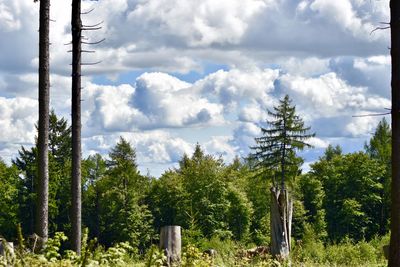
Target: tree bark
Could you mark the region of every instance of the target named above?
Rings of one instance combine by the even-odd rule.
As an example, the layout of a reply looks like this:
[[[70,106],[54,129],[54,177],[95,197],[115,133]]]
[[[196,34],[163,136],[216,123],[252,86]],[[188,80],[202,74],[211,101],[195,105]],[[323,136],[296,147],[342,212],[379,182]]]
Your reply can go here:
[[[391,82],[392,92],[392,107],[391,111],[392,123],[392,172],[391,195],[391,232],[389,252],[389,267],[400,266],[400,74],[400,26],[400,1],[396,0],[390,0],[391,32],[391,47],[392,69],[392,78]]]
[[[289,253],[291,249],[290,239],[291,237],[291,226],[292,218],[293,204],[289,194],[287,190],[283,190],[276,187],[271,187],[271,214],[270,212],[271,219],[271,252],[274,257],[281,259],[286,259],[289,257]]]
[[[160,249],[164,250],[166,254],[167,258],[167,262],[168,266],[170,266],[174,263],[176,263],[180,262],[181,256],[181,227],[179,226],[165,226],[161,228],[160,239]]]
[[[79,255],[81,251],[81,34],[82,30],[81,13],[81,0],[72,0],[72,7],[71,21],[72,33],[72,108],[71,114],[72,118],[72,174],[71,189],[72,201],[71,212],[72,234],[71,243],[72,241],[72,249]]]
[[[38,140],[38,171],[37,198],[36,225],[35,230],[42,240],[43,244],[47,241],[48,235],[48,185],[49,181],[48,162],[49,123],[49,93],[50,89],[49,68],[49,32],[50,10],[50,0],[40,0],[39,37],[39,88],[38,92],[39,106]]]

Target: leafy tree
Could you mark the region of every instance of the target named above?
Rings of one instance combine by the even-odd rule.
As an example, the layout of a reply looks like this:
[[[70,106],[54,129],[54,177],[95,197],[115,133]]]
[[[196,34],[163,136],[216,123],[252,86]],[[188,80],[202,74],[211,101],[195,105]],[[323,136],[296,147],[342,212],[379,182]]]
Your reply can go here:
[[[382,180],[379,182],[382,184],[381,197],[383,199],[382,204],[380,208],[380,234],[385,234],[388,230],[389,226],[390,202],[390,194],[391,170],[391,143],[392,139],[390,126],[384,117],[379,123],[372,137],[369,142],[365,144],[365,149],[368,155],[372,158],[378,161],[381,165],[385,167],[385,173],[382,177]]]
[[[4,161],[0,159],[0,223],[1,235],[8,239],[15,238],[16,236],[16,228],[19,222],[19,203],[18,199],[19,177],[19,172],[15,166],[8,167],[4,162]]]
[[[144,197],[148,191],[150,180],[146,177],[141,175],[137,169],[135,150],[131,146],[125,139],[121,138],[117,145],[113,148],[109,154],[110,159],[107,163],[107,170],[104,176],[95,182],[101,193],[101,197],[99,202],[100,230],[99,240],[108,246],[116,242],[129,241],[133,247],[144,249],[149,243],[153,235],[153,231],[152,227],[153,219],[148,207],[144,203]]]
[[[321,181],[325,195],[317,189],[314,196],[310,199],[316,199],[317,195],[324,196],[323,201],[323,206],[326,212],[327,227],[328,237],[333,241],[340,241],[347,236],[355,240],[367,239],[371,238],[379,233],[380,211],[382,200],[380,193],[382,186],[380,182],[384,173],[384,167],[363,152],[337,156],[330,161],[322,160],[311,165],[311,170],[309,174],[310,181],[316,180]],[[310,211],[314,205],[309,205],[311,201],[306,201]],[[307,198],[311,198],[308,194]]]
[[[83,220],[84,224],[89,230],[89,234],[93,237],[98,237],[100,234],[100,208],[101,194],[100,179],[104,178],[106,171],[106,162],[100,154],[96,154],[88,157],[83,163],[82,168],[83,166],[82,176],[85,181],[83,188]]]
[[[68,232],[70,228],[69,219],[70,195],[69,191],[70,185],[70,166],[71,150],[69,146],[71,142],[70,129],[64,118],[58,119],[53,110],[50,115],[49,140],[49,195],[49,230],[51,234],[57,231],[64,231]],[[20,216],[22,225],[25,233],[29,234],[34,231],[34,216],[37,182],[37,146],[30,149],[23,147],[19,150],[17,159],[13,160],[13,164],[22,172],[18,191],[20,207]]]
[[[238,188],[230,186],[227,194],[227,200],[230,204],[227,212],[227,216],[228,228],[232,233],[234,239],[239,240],[244,240],[248,237],[251,223],[252,215],[253,211],[251,202],[247,198],[245,193]]]
[[[268,111],[268,113],[274,120],[268,121],[268,128],[261,127],[262,137],[255,138],[256,144],[252,149],[256,152],[251,156],[256,160],[256,166],[263,173],[268,170],[273,172],[272,180],[273,186],[271,189],[272,194],[271,217],[271,228],[272,254],[285,258],[289,255],[290,247],[292,208],[292,201],[286,188],[287,180],[293,180],[299,171],[299,166],[302,160],[296,157],[296,150],[301,150],[306,147],[312,147],[305,141],[315,135],[307,133],[311,127],[305,127],[303,121],[296,113],[295,106],[292,106],[288,94],[283,99],[279,101],[279,105],[274,107],[274,111]]]
[[[181,225],[186,231],[185,235],[190,242],[197,242],[199,237],[210,238],[214,236],[224,239],[232,237],[237,240],[248,239],[252,217],[252,207],[244,189],[244,182],[240,165],[237,161],[228,166],[224,165],[221,159],[205,154],[198,144],[191,158],[185,154],[180,161],[178,169],[170,170],[163,174],[161,178],[152,182],[152,186],[148,199],[155,221],[156,228],[173,224]]]
[[[217,233],[223,237],[232,235],[227,231],[227,223],[225,217],[229,203],[226,199],[227,189],[222,177],[223,163],[221,159],[216,159],[210,155],[205,155],[200,146],[197,145],[191,158],[184,156],[180,163],[180,168],[178,172],[182,177],[183,186],[188,196],[185,202],[187,218],[188,223],[191,217],[197,222],[197,225],[206,237],[210,237]]]
[[[309,174],[301,175],[299,180],[298,185],[301,197],[306,213],[304,218],[306,222],[310,224],[312,229],[314,230],[315,235],[318,239],[323,240],[327,237],[326,212],[323,205],[325,197],[325,193],[322,182],[319,178]],[[332,158],[328,159],[331,160]]]
[[[342,155],[342,148],[338,145],[337,145],[334,147],[333,145],[329,144],[325,151],[323,156],[322,159],[329,161],[333,159],[335,156],[339,156]]]

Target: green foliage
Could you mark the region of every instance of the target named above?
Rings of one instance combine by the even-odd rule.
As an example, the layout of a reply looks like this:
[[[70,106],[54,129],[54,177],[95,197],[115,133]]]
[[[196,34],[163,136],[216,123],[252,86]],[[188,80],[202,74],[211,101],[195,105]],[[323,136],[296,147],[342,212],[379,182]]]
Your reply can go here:
[[[127,141],[122,138],[111,151],[109,156],[110,160],[106,162],[107,167],[105,171],[103,161],[100,156],[90,159],[88,167],[92,166],[94,169],[88,169],[88,187],[85,194],[85,205],[88,209],[87,214],[96,214],[93,218],[87,215],[88,226],[92,226],[99,234],[99,241],[107,246],[120,242],[128,242],[134,247],[138,249],[137,252],[142,251],[150,242],[154,232],[152,226],[153,220],[150,212],[144,202],[144,197],[148,190],[150,182],[148,178],[141,175],[137,169],[135,150],[131,146]]]
[[[181,265],[183,267],[208,267],[212,266],[212,260],[208,255],[201,252],[197,247],[190,245],[188,245],[185,249],[182,256]]]
[[[147,266],[161,266],[165,260],[164,254],[151,244],[157,243],[159,228],[165,225],[181,225],[184,251],[182,266],[285,266],[267,256],[248,257],[246,247],[270,244],[270,211],[269,178],[277,180],[281,170],[279,166],[255,169],[253,165],[261,163],[251,158],[242,163],[237,157],[229,166],[219,158],[207,155],[198,144],[193,154],[183,156],[177,168],[166,171],[159,179],[141,175],[138,170],[135,150],[123,137],[110,152],[107,160],[100,155],[93,155],[84,160],[82,165],[83,189],[83,223],[91,232],[84,232],[80,257],[68,249],[68,240],[60,231],[69,232],[70,182],[70,129],[65,121],[51,114],[50,163],[50,233],[52,237],[42,255],[29,254],[24,246],[23,234],[33,233],[35,202],[36,174],[36,148],[28,149],[22,147],[12,165],[8,166],[0,159],[0,234],[10,240],[17,241],[16,253],[0,257],[0,266]],[[285,154],[290,164],[283,167],[294,195],[292,264],[298,266],[384,266],[382,246],[388,244],[388,237],[380,237],[387,232],[389,214],[390,152],[390,126],[382,120],[370,141],[365,147],[366,153],[343,154],[340,147],[328,146],[323,156],[311,166],[311,172],[299,176],[300,159],[292,151]],[[201,252],[211,248],[217,250],[217,256],[211,258]],[[294,109],[288,100],[287,109],[294,114]],[[274,136],[279,139],[278,130],[268,137]],[[306,145],[298,143],[297,150]]]
[[[53,110],[50,115],[49,136],[49,227],[50,234],[59,231],[68,232],[70,228],[69,216],[70,208],[70,184],[71,140],[71,130],[64,118],[58,119]],[[34,226],[37,177],[37,146],[30,149],[23,147],[18,151],[18,157],[12,162],[16,167],[22,173],[19,180],[18,197],[18,203],[20,203],[20,221],[23,227],[24,233],[29,234],[34,233]]]
[[[66,241],[68,239],[63,232],[56,232],[53,238],[49,238],[44,249],[43,253],[46,259],[51,262],[54,262],[60,259],[61,259],[60,249],[61,247],[62,242]]]
[[[145,267],[160,267],[164,266],[166,261],[167,261],[167,258],[163,251],[158,248],[157,246],[153,245],[152,245],[146,254],[145,261]]]
[[[19,210],[20,206],[18,201],[19,175],[18,169],[14,166],[8,167],[0,158],[0,230],[0,234],[9,239],[11,238],[15,238],[16,234],[16,227],[19,221]]]
[[[228,239],[232,237],[237,240],[243,240],[248,238],[253,213],[252,204],[248,199],[244,187],[245,181],[241,175],[240,164],[236,161],[235,165],[225,166],[221,159],[205,154],[198,144],[191,158],[185,155],[180,162],[180,168],[166,172],[161,178],[152,182],[147,202],[151,208],[157,228],[167,225],[181,225],[185,230],[184,243],[197,244],[199,238],[217,236],[223,239]]]
[[[230,204],[227,213],[228,228],[232,233],[235,240],[244,240],[248,238],[252,216],[253,211],[252,206],[250,202],[247,198],[245,194],[238,189],[234,187],[229,187],[227,194],[227,200]]]
[[[388,123],[384,118],[379,123],[373,135],[368,144],[366,142],[365,147],[366,153],[373,159],[377,160],[385,169],[385,173],[381,178],[380,182],[383,186],[380,192],[383,201],[382,202],[379,208],[381,214],[379,222],[380,228],[380,234],[386,234],[389,230],[389,222],[390,212],[389,208],[391,203],[390,195],[391,173],[391,131],[390,127]]]
[[[297,183],[298,191],[297,195],[301,200],[304,206],[305,212],[303,220],[311,225],[308,225],[313,228],[317,237],[324,241],[327,235],[326,228],[326,213],[323,204],[325,197],[325,192],[321,180],[313,175],[305,174],[307,175],[302,175]],[[333,157],[329,158],[332,159]]]
[[[364,238],[369,239],[379,232],[380,207],[382,202],[382,197],[380,193],[382,189],[381,179],[384,174],[384,167],[364,153],[361,152],[334,157],[331,161],[322,160],[312,165],[310,175],[311,179],[316,179],[321,181],[325,192],[325,196],[323,202],[323,206],[326,212],[327,225],[328,235],[331,240],[340,241],[346,236],[356,240],[360,240]]]
[[[279,101],[279,105],[274,107],[274,111],[268,111],[269,116],[274,119],[267,122],[268,128],[261,127],[262,137],[255,138],[256,144],[252,149],[256,152],[250,156],[256,160],[256,166],[264,172],[266,168],[275,172],[272,177],[272,181],[275,186],[280,185],[283,189],[287,180],[294,179],[298,172],[298,169],[302,162],[296,155],[296,150],[301,150],[306,147],[312,147],[305,142],[316,134],[309,134],[310,127],[305,127],[303,121],[296,113],[295,106],[292,106],[288,94],[283,99]]]

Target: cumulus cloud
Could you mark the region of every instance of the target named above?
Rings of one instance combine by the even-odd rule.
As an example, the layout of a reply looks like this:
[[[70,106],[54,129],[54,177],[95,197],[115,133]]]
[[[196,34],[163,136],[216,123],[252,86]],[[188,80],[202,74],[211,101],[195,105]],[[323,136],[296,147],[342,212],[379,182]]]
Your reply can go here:
[[[97,131],[125,131],[141,129],[188,127],[214,125],[225,123],[222,114],[223,105],[211,102],[205,97],[195,92],[190,84],[164,73],[145,73],[138,77],[134,86],[128,84],[117,86],[101,86],[90,83],[86,86],[84,98],[86,99],[88,109],[84,111],[87,116],[87,125],[94,130],[97,127],[102,127]]]
[[[333,71],[342,79],[347,81],[350,85],[357,86],[368,87],[370,91],[378,95],[388,98],[390,97],[390,74],[391,70],[390,59],[389,55],[381,55],[379,56],[374,56],[363,58],[355,57],[341,57],[330,60],[329,67]]]
[[[232,136],[212,136],[210,140],[204,144],[205,149],[206,153],[210,154],[215,155],[221,156],[225,162],[231,162],[238,153],[238,147],[236,147],[232,144],[233,140]]]
[[[306,115],[307,119],[319,117],[332,117],[340,115],[345,115],[352,116],[361,111],[367,110],[378,111],[390,106],[390,101],[383,97],[369,93],[367,88],[351,86],[345,81],[339,78],[336,74],[331,72],[315,78],[307,78],[299,76],[283,75],[280,79],[281,85],[291,94],[302,110]]]
[[[279,70],[254,68],[245,70],[237,69],[232,69],[228,71],[220,70],[207,76],[203,79],[196,82],[195,86],[200,88],[206,94],[211,94],[217,96],[220,102],[224,104],[229,110],[229,107],[236,107],[237,102],[239,102],[244,99],[254,100],[264,105],[267,105],[271,103],[271,97],[267,94],[274,90],[274,83],[279,74]]]
[[[82,115],[85,153],[106,152],[117,142],[119,135],[123,135],[137,147],[142,163],[162,166],[176,163],[183,153],[191,153],[193,146],[187,137],[201,132],[207,152],[229,156],[238,153],[245,157],[266,119],[266,110],[271,109],[284,94],[290,95],[300,114],[319,136],[311,142],[318,148],[326,147],[328,138],[365,138],[380,118],[353,118],[352,115],[380,112],[384,108],[390,108],[390,59],[388,55],[389,35],[384,31],[370,32],[379,22],[388,20],[388,1],[345,0],[341,1],[315,0],[227,0],[215,1],[147,0],[103,0],[82,2],[84,11],[96,7],[93,12],[83,17],[84,24],[95,24],[104,19],[103,28],[97,32],[85,32],[85,36],[94,41],[103,38],[107,40],[93,48],[98,52],[84,55],[84,62],[104,61],[100,65],[84,67],[83,111]],[[33,142],[37,98],[38,4],[23,0],[0,0],[0,30],[2,37],[0,44],[0,127],[4,134],[0,140],[0,154],[8,156],[13,145]],[[70,119],[70,60],[69,47],[63,44],[70,42],[70,2],[56,1],[52,4],[50,38],[51,44],[51,103],[57,113]],[[186,74],[191,83],[175,77],[175,73]],[[209,65],[224,66],[222,70],[210,71]],[[99,74],[111,79],[92,79]]]
[[[21,144],[30,144],[34,143],[34,137],[36,132],[34,126],[37,120],[37,102],[31,99],[27,98],[18,98],[8,99],[0,96],[0,129],[1,133],[0,142],[14,143]]]
[[[162,130],[154,130],[156,131],[136,132],[121,132],[103,136],[94,136],[85,138],[85,147],[87,151],[91,151],[91,153],[108,153],[111,148],[115,146],[121,136],[129,142],[136,149],[137,155],[137,159],[139,163],[147,163],[170,164],[177,162],[185,154],[191,154],[194,149],[194,145],[187,142],[181,138],[172,135],[166,131]]]
[[[21,25],[21,23],[18,19],[13,13],[10,9],[10,7],[6,5],[2,2],[0,2],[0,31],[5,32],[14,31],[20,29]]]

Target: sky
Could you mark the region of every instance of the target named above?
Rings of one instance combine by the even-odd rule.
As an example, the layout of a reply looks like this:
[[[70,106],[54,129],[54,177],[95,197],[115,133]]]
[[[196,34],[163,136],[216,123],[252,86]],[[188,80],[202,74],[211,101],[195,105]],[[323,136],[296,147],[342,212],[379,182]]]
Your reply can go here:
[[[200,144],[207,153],[222,157],[228,164],[236,156],[245,158],[268,117],[267,113],[286,93],[292,99],[298,113],[317,135],[309,141],[315,147],[300,153],[305,159],[304,170],[320,156],[329,144],[342,146],[344,153],[362,150],[382,116],[352,117],[356,115],[383,113],[390,107],[390,32],[386,30],[372,31],[389,21],[389,0],[201,0],[100,0],[82,2],[84,11],[94,10],[82,17],[83,25],[92,25],[102,22],[102,30],[84,32],[85,41],[105,40],[100,45],[84,47],[97,52],[83,54],[83,61],[87,63],[101,61],[97,66],[83,66],[82,145],[84,157],[96,153],[106,155],[122,136],[135,147],[140,171],[158,177],[164,171],[175,166],[184,153],[191,155],[196,144]],[[38,80],[38,24],[39,4],[28,0],[0,0],[0,157],[9,162],[15,157],[21,145],[29,147],[34,144],[36,135],[35,124],[38,118],[37,84]],[[70,120],[71,68],[70,39],[70,1],[53,0],[51,4],[51,26],[50,31],[51,53],[51,106],[58,116]]]

